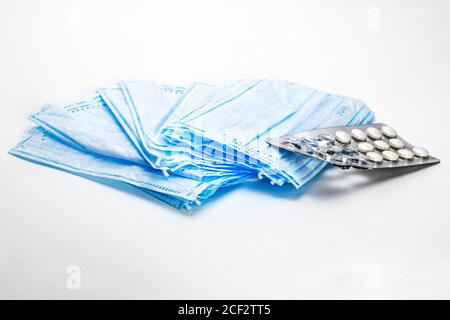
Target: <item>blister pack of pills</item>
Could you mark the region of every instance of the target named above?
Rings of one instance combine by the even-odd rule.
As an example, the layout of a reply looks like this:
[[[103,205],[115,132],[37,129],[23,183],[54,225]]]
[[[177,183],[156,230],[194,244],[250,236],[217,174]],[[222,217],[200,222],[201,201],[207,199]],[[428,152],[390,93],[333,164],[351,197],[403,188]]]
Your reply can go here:
[[[427,149],[411,144],[397,134],[395,129],[383,123],[365,125],[332,127],[301,132],[295,135],[267,139],[268,143],[275,147],[319,159],[327,162],[333,165],[344,169],[351,168],[365,169],[388,168],[407,167],[411,166],[435,164],[440,162],[440,160],[430,155]]]

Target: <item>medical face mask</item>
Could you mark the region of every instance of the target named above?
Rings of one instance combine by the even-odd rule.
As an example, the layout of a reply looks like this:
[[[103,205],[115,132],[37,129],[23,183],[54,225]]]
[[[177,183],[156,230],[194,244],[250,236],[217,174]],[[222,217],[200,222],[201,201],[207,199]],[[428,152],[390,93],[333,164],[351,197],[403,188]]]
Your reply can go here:
[[[120,125],[138,150],[145,156],[147,161],[154,167],[157,160],[155,156],[151,153],[146,152],[142,132],[133,117],[132,111],[127,102],[126,98],[120,88],[109,89],[103,88],[99,90],[99,92],[107,107],[117,120]],[[159,105],[157,109],[161,108],[163,109],[176,101],[179,95],[183,94],[184,89],[170,86],[158,86],[158,88],[154,88],[155,100],[159,98],[162,105]]]
[[[154,82],[149,81],[141,82],[131,82],[123,81],[119,83],[128,107],[130,111],[131,118],[143,140],[145,139],[148,144],[152,147],[166,147],[165,141],[159,136],[161,127],[180,119],[185,116],[190,114],[193,110],[207,103],[224,89],[224,86],[212,86],[205,84],[194,84],[188,89],[190,100],[186,101],[181,94],[176,100],[170,99],[159,89],[160,85]]]
[[[61,107],[56,105],[47,104],[38,112],[30,116],[30,119],[67,143],[82,150],[88,151],[111,157],[130,161],[145,165],[147,162],[140,152],[134,145],[129,138],[118,124],[113,116],[108,110],[99,96],[98,96]]]
[[[142,154],[140,150],[135,147],[134,143],[130,141],[129,137],[118,123],[113,115],[106,106],[100,97],[95,97],[91,99],[82,101],[62,107],[51,105],[47,105],[39,112],[31,116],[34,121],[60,139],[76,148],[86,152],[134,162],[144,166],[148,166],[147,160]],[[249,179],[251,175],[247,172],[224,174],[213,171],[205,171],[186,168],[187,172],[183,172],[183,176],[191,179],[200,180],[208,183],[212,186],[222,187],[240,183]],[[208,197],[206,193],[201,195],[202,201]],[[168,91],[169,86],[163,86]],[[176,183],[173,188],[179,187]],[[179,190],[181,193],[185,190]]]
[[[197,111],[175,123],[163,129],[163,134],[171,141],[179,139],[190,140],[193,135],[211,140],[218,144],[243,153],[248,156],[248,160],[241,164],[254,168],[261,175],[266,175],[275,183],[281,184],[286,181],[292,182],[298,189],[324,167],[322,162],[276,150],[265,143],[265,138],[269,136],[281,136],[296,130],[348,124],[363,124],[371,121],[373,114],[364,103],[357,100],[333,94],[329,94],[284,81],[258,80],[242,81],[236,86],[223,93],[220,98],[209,103]]]
[[[221,176],[230,175],[236,176],[248,174],[235,166],[224,166],[220,163],[205,163],[192,157],[190,146],[177,148],[168,148],[159,132],[159,128],[169,119],[183,114],[177,104],[172,107],[173,100],[169,101],[160,90],[160,85],[149,81],[144,82],[121,82],[122,94],[116,89],[100,89],[100,94],[110,110],[118,120],[138,149],[143,150],[152,167],[167,171],[170,170],[176,173],[188,176],[193,175],[210,176],[214,175]],[[217,92],[217,88],[204,85],[207,97],[212,97]]]
[[[115,117],[118,113],[111,113],[100,96],[96,96],[89,99],[80,101],[60,107],[55,105],[47,105],[40,111],[30,117],[36,123],[62,138],[80,148],[84,148],[91,151],[108,156],[133,161],[142,164],[148,163],[144,156],[143,152],[136,141],[130,140],[136,136],[132,134],[126,134],[129,127],[119,125],[121,119],[117,120]],[[183,93],[185,89],[180,87],[175,87],[167,85],[164,85],[159,88],[165,98],[171,101],[175,101],[179,95]],[[110,92],[117,99],[124,98],[119,88]],[[125,112],[119,116],[128,116]]]
[[[48,105],[30,118],[41,127],[31,130],[26,136],[10,153],[26,159],[86,177],[111,180],[131,185],[177,208],[186,208],[210,199],[219,188],[267,177],[274,184],[292,183],[298,189],[312,178],[326,166],[326,162],[307,156],[279,149],[266,143],[266,138],[284,136],[318,128],[364,124],[372,122],[373,114],[365,104],[358,100],[305,87],[286,81],[263,80],[240,80],[230,85],[216,86],[196,83],[187,88],[162,85],[151,81],[137,82],[120,82],[117,88],[100,90],[95,97],[64,106]]]
[[[61,170],[89,177],[94,177],[124,182],[140,188],[173,206],[178,208],[205,200],[212,196],[219,187],[233,185],[237,181],[225,179],[208,183],[201,182],[182,177],[174,176],[168,179],[159,172],[140,165],[117,159],[100,156],[81,151],[66,144],[49,134],[42,128],[36,127],[23,137],[20,143],[9,151],[13,155],[35,162],[57,168]]]
[[[208,159],[203,156],[209,151],[207,141],[204,140],[199,152],[193,149],[196,145],[180,143],[172,144],[161,137],[161,128],[177,120],[187,116],[200,109],[209,102],[219,97],[221,93],[228,86],[213,86],[202,84],[195,84],[186,91],[190,94],[181,96],[175,104],[170,105],[160,91],[157,83],[148,81],[144,82],[121,82],[121,87],[136,131],[144,149],[151,155],[158,157],[154,166],[158,168],[174,170],[179,166],[185,170],[188,165],[194,164],[213,171],[226,173],[231,172],[235,173],[248,168],[243,168],[233,161],[229,162],[224,161],[221,153],[211,153]],[[110,98],[106,90],[105,95],[105,101],[115,100]],[[113,104],[123,104],[123,100],[118,102]],[[120,108],[112,106],[112,110]]]
[[[222,165],[229,166],[234,170],[255,170],[247,166],[240,165],[245,162],[246,155],[236,150],[229,150],[229,148],[203,136],[195,135],[191,135],[187,137],[177,135],[176,131],[170,129],[172,123],[176,122],[180,123],[185,119],[196,115],[205,111],[210,104],[221,100],[225,93],[234,92],[238,93],[245,88],[247,82],[240,80],[229,86],[211,86],[203,84],[194,84],[177,102],[171,109],[171,111],[160,127],[157,135],[153,140],[159,138],[159,145],[164,145],[168,150],[188,149],[194,162],[212,163],[217,167]],[[132,94],[137,95],[137,93],[131,90],[127,90]]]
[[[62,107],[54,105],[46,105],[42,110],[35,114],[31,115],[31,119],[41,126],[67,143],[77,148],[85,151],[92,152],[110,157],[132,161],[142,165],[150,165],[151,161],[141,147],[141,144],[134,133],[133,128],[123,125],[115,118],[115,114],[111,113],[101,97],[97,96],[90,99],[85,100]],[[222,173],[210,170],[198,170],[193,166],[189,168],[184,168],[180,174],[187,177],[199,180],[211,180],[218,176],[223,177],[228,173]],[[180,95],[180,88],[174,88],[170,86],[162,86],[162,91],[167,96],[175,94]],[[116,94],[115,99],[124,99],[119,88],[116,90],[112,89],[110,95]],[[236,172],[230,172],[228,175],[236,176]],[[126,113],[119,115],[127,117]],[[176,100],[176,95],[171,99]]]

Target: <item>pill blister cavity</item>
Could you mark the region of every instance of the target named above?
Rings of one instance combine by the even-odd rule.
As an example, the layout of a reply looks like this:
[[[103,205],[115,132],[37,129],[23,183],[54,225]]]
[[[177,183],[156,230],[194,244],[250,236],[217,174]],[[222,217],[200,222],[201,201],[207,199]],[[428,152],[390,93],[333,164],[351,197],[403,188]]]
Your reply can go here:
[[[382,154],[384,158],[385,159],[389,161],[397,161],[399,158],[399,154],[398,156],[397,152],[390,150],[385,150],[387,151],[383,151]]]
[[[383,156],[380,154],[376,152],[371,151],[366,154],[368,159],[371,161],[380,163],[381,162],[383,161]]]
[[[368,127],[366,131],[368,135],[371,139],[377,140],[381,139],[382,135],[381,131],[378,129],[374,127]]]
[[[409,150],[411,149],[404,148],[403,149],[399,149],[397,152],[400,157],[407,160],[413,159],[414,155],[413,151]]]
[[[395,138],[397,135],[397,133],[395,129],[391,127],[384,125],[381,130],[383,134],[384,135],[389,138]]]
[[[382,140],[375,140],[373,143],[376,149],[383,151],[388,150],[389,148],[389,144]]]
[[[346,132],[343,130],[337,130],[335,134],[335,137],[337,141],[343,144],[347,144],[350,143],[351,139],[350,135]]]
[[[403,149],[405,146],[404,142],[397,138],[392,138],[394,139],[389,139],[389,142],[390,146],[391,146],[396,149]]]
[[[334,142],[335,139],[334,139],[333,135],[325,133],[321,133],[323,134],[319,134],[318,137],[319,139],[324,140],[330,142]]]
[[[359,142],[357,146],[358,151],[365,153],[370,152],[374,150],[374,146],[370,143],[366,142]]]
[[[356,140],[361,141],[365,141],[367,139],[367,135],[363,130],[356,128],[351,130],[351,136]]]
[[[429,156],[429,151],[422,147],[414,147],[412,150],[415,156],[419,157],[420,158],[425,158]]]

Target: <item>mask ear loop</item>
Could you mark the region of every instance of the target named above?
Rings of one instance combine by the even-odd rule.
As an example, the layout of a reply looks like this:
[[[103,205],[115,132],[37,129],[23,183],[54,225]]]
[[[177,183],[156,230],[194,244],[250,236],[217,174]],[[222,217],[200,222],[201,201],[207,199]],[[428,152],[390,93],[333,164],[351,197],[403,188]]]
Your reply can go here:
[[[274,179],[270,177],[266,176],[270,181],[271,185],[275,185],[276,184],[280,186],[282,186],[284,183],[283,179],[279,178],[280,179]],[[261,171],[258,171],[258,172],[257,176],[259,180],[260,180],[264,179],[265,174]]]
[[[168,170],[163,169],[161,170],[163,174],[165,177],[169,177],[170,176],[168,172],[166,171]]]
[[[167,170],[165,169],[161,169],[162,172],[165,177],[169,177],[170,176]],[[162,160],[161,158],[157,158],[155,164],[157,166],[159,166],[160,165]]]
[[[189,211],[193,208],[187,203],[186,202],[183,206],[183,208],[187,210],[188,211]]]

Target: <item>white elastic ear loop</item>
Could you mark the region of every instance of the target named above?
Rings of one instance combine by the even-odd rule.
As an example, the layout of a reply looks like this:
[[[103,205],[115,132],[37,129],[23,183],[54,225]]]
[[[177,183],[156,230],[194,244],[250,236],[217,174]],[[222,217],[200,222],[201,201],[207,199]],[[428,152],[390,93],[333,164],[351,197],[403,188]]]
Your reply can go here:
[[[165,177],[169,177],[170,176],[168,172],[166,172],[168,171],[164,169],[162,170],[161,170],[163,174]]]
[[[193,208],[187,203],[185,203],[184,206],[185,209],[189,211]]]

